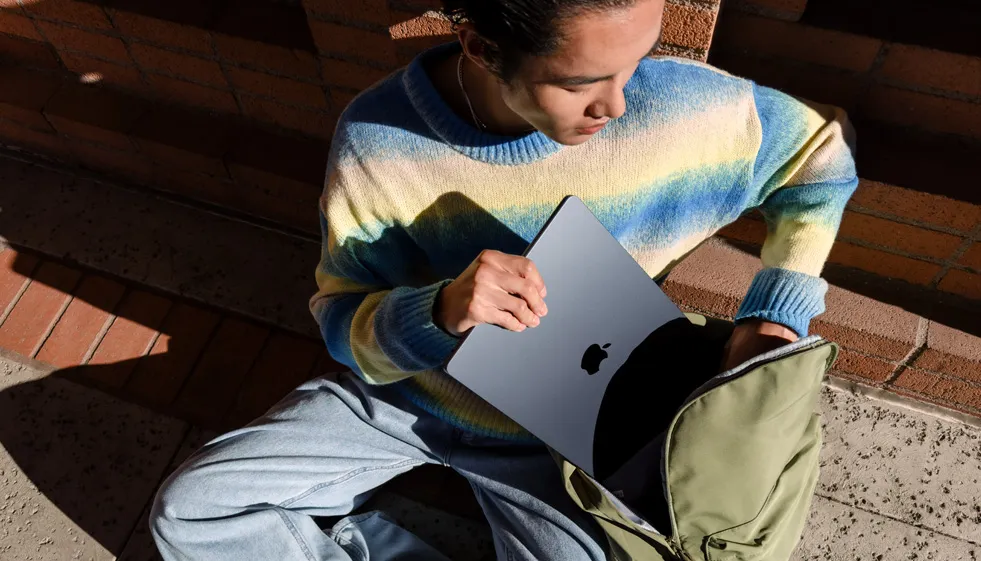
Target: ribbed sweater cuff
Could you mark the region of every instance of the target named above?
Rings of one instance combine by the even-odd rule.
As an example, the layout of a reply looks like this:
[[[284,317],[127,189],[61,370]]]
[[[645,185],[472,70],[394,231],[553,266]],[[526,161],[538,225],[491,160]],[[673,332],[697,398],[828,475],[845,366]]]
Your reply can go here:
[[[387,294],[377,313],[375,323],[375,336],[382,347],[390,351],[390,358],[397,366],[406,371],[419,371],[437,368],[444,362],[459,340],[440,329],[433,321],[433,305],[440,290],[451,281],[444,281],[420,288],[399,287]]]
[[[826,281],[818,277],[786,269],[776,268],[765,268],[756,275],[736,317],[736,322],[751,318],[755,318],[783,325],[793,330],[801,337],[807,336],[809,324],[812,318],[824,312],[824,299],[828,286]]]

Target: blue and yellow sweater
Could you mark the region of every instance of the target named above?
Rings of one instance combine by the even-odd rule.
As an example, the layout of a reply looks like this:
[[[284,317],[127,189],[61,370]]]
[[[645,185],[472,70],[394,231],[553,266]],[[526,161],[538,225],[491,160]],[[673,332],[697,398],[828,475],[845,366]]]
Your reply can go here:
[[[564,196],[577,195],[652,277],[659,276],[695,247],[749,209],[760,208],[769,228],[761,256],[765,268],[755,277],[737,318],[756,317],[787,325],[803,336],[811,319],[823,311],[827,285],[819,276],[836,234],[844,208],[857,183],[847,120],[841,109],[807,103],[699,63],[675,58],[645,59],[625,88],[627,112],[582,146],[561,146],[538,132],[517,138],[496,136],[479,131],[453,113],[438,94],[418,59],[357,97],[341,116],[334,136],[320,209],[323,232],[322,257],[316,275],[319,290],[310,302],[330,354],[371,384],[393,384],[426,410],[465,430],[503,438],[524,438],[527,434],[509,419],[438,369],[458,341],[433,324],[432,307],[439,290],[463,271],[484,248],[520,255]]]

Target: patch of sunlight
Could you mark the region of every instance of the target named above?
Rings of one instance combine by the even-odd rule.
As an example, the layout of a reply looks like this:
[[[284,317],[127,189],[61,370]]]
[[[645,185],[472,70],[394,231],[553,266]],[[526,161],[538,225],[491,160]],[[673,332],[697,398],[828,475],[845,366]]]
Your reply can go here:
[[[87,72],[79,75],[79,82],[87,84],[93,84],[102,81],[103,77],[102,73],[94,72]]]

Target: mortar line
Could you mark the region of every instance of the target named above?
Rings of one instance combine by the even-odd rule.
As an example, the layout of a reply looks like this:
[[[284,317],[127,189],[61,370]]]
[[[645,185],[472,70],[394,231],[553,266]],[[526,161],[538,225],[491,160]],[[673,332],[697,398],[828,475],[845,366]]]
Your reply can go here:
[[[60,307],[54,318],[46,328],[35,347],[31,350],[30,357],[35,358],[52,334],[56,326],[60,322],[68,308],[75,299],[75,293],[80,287],[84,279],[84,275],[80,274],[78,279],[73,285],[71,289],[65,294],[67,297]]]
[[[857,213],[917,227],[923,229],[956,236],[971,238],[973,235],[971,230],[958,230],[949,226],[932,224],[923,221],[865,207],[850,201],[846,209]],[[936,196],[945,198],[968,205],[977,206],[972,203],[968,203],[963,201],[957,201],[948,197],[901,187],[900,188],[912,191],[916,193]]]
[[[904,371],[911,367],[917,358],[926,350],[929,331],[929,320],[921,316],[918,319],[915,342],[913,348],[907,353],[905,357],[898,362],[898,366],[891,376],[882,383],[885,385],[892,384]]]

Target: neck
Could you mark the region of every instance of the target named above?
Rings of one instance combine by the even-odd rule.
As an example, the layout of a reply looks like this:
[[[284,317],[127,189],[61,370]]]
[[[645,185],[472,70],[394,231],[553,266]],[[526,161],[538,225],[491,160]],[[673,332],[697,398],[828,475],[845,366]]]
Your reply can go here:
[[[475,64],[462,54],[462,64],[463,90],[460,94],[469,98],[470,103],[477,118],[485,127],[487,132],[503,135],[517,135],[526,134],[534,130],[532,126],[508,107],[501,95],[501,84],[499,80],[485,69]],[[469,123],[473,120],[472,115],[467,114],[466,118]],[[478,123],[473,123],[475,127],[481,128]]]

